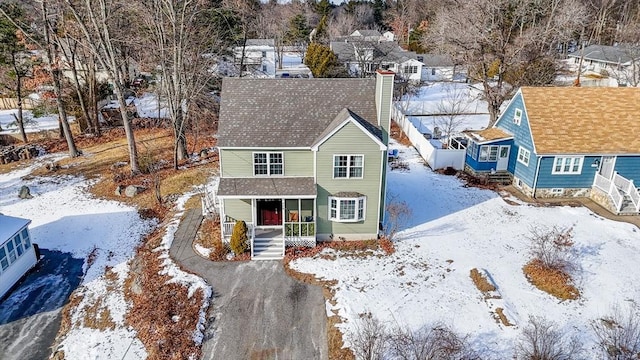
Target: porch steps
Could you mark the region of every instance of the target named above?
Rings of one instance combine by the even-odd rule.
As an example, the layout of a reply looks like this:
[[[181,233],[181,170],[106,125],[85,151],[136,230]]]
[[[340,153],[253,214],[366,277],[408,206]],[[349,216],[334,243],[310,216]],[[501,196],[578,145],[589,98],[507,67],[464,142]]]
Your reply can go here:
[[[280,237],[281,238],[255,238],[253,243],[254,247],[252,260],[281,260],[283,257],[284,239]]]
[[[638,214],[631,198],[628,194],[624,193],[623,194],[623,199],[621,208],[620,213],[622,215],[634,215]]]

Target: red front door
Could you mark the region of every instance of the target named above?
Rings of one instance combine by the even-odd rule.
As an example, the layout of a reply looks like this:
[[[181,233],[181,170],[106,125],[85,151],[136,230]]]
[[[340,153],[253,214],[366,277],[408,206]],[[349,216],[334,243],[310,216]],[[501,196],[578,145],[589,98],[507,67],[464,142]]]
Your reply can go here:
[[[282,218],[281,209],[282,205],[281,200],[267,200],[263,201],[258,201],[258,208],[259,226],[275,226],[282,225]]]

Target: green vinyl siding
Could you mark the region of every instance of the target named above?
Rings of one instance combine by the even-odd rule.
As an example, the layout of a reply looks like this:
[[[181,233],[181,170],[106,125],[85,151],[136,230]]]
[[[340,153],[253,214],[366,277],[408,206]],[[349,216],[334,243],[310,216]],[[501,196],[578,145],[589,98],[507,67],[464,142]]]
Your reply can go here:
[[[348,123],[318,148],[317,157],[317,179],[318,191],[317,195],[318,233],[327,234],[368,234],[377,233],[378,227],[378,217],[380,209],[379,199],[381,194],[380,181],[381,160],[383,151],[381,151],[379,145],[353,123]],[[364,221],[352,223],[341,223],[328,220],[328,196],[341,192],[357,192],[366,196],[366,208]],[[363,179],[333,179],[333,155],[364,155]]]
[[[246,222],[252,222],[252,214],[251,205],[252,203],[250,199],[224,199],[224,214],[227,219],[231,218],[235,220],[242,220]]]
[[[220,154],[222,173],[222,177],[253,177],[253,152],[279,152],[283,153],[284,169],[284,176],[304,176],[309,177],[313,176],[313,153],[309,150],[267,150],[237,149],[220,149]]]

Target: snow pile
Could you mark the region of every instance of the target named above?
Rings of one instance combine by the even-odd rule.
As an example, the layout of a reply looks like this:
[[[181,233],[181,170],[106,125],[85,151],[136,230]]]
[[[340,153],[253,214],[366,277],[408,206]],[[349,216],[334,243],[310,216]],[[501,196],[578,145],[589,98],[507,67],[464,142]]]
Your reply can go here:
[[[182,216],[184,213],[184,206],[187,200],[195,194],[190,192],[182,195],[176,202],[176,207],[178,211],[167,226],[165,234],[162,239],[161,245],[157,250],[162,252],[159,258],[163,259],[163,269],[161,274],[169,276],[172,278],[171,282],[182,284],[188,288],[188,296],[192,297],[198,290],[202,290],[203,294],[203,303],[200,309],[197,327],[193,335],[193,339],[196,344],[200,345],[204,338],[204,333],[206,322],[206,312],[209,306],[209,302],[212,295],[212,288],[201,278],[195,275],[182,271],[169,256],[169,250],[172,244]]]
[[[161,102],[157,94],[149,93],[145,93],[140,97],[136,97],[133,101],[137,112],[140,117],[145,118],[169,118],[168,108],[163,104]]]
[[[451,326],[462,334],[468,334],[472,345],[484,355],[493,358],[511,358],[521,330],[527,323],[529,316],[541,316],[558,323],[560,331],[578,337],[586,349],[586,358],[601,359],[589,322],[609,313],[614,306],[636,301],[640,292],[640,267],[640,232],[634,225],[607,220],[582,207],[540,207],[508,203],[491,191],[466,187],[458,178],[435,174],[423,165],[414,149],[403,148],[400,155],[411,165],[408,172],[390,171],[388,178],[388,196],[406,202],[414,210],[407,228],[397,235],[396,253],[387,257],[350,258],[334,252],[335,260],[321,254],[311,259],[298,259],[290,264],[295,270],[314,274],[319,278],[337,280],[335,299],[338,304],[334,307],[327,303],[328,312],[335,311],[346,321],[340,325],[347,347],[351,344],[361,314],[369,312],[392,327],[400,326],[414,329],[440,322]],[[532,286],[523,275],[522,266],[530,260],[527,237],[531,228],[542,226],[573,227],[575,245],[573,249],[577,267],[573,276],[581,292],[580,300],[562,302]],[[495,283],[502,298],[485,300],[468,275],[473,267],[487,272]],[[496,321],[491,311],[501,306],[513,327],[507,327]]]

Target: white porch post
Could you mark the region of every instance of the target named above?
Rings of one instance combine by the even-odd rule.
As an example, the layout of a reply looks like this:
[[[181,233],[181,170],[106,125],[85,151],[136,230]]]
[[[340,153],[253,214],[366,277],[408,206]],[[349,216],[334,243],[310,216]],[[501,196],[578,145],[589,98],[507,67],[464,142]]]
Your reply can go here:
[[[226,216],[224,210],[225,209],[224,204],[224,200],[222,199],[220,199],[220,219],[219,217],[220,225],[220,229],[221,229],[220,233],[221,237],[221,241],[224,245],[224,239],[225,235],[224,228],[224,224],[226,220]]]
[[[257,203],[255,198],[251,198],[252,210],[252,219],[250,233],[250,245],[251,257],[253,260],[254,254],[254,245],[255,231],[255,227],[257,223],[256,221]]]

